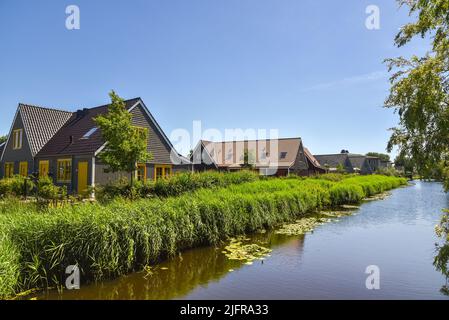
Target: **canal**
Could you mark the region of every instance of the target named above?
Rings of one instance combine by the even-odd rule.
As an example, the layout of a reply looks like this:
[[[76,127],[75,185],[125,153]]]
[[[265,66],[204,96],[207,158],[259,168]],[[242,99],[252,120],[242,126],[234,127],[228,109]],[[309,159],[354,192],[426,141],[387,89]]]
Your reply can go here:
[[[140,272],[121,277],[115,280],[82,286],[80,290],[51,291],[38,294],[36,299],[332,299],[449,299],[440,292],[440,287],[446,283],[445,278],[432,266],[437,238],[433,229],[441,217],[443,208],[449,207],[449,196],[444,193],[441,184],[417,181],[410,187],[393,190],[390,196],[383,200],[366,202],[353,215],[342,217],[317,227],[313,232],[300,236],[289,236],[268,232],[249,236],[250,242],[271,248],[272,252],[263,260],[255,260],[251,265],[228,259],[221,248],[206,247],[189,250],[144,272]],[[379,269],[380,290],[367,290],[365,283],[367,278],[366,267],[375,264]]]

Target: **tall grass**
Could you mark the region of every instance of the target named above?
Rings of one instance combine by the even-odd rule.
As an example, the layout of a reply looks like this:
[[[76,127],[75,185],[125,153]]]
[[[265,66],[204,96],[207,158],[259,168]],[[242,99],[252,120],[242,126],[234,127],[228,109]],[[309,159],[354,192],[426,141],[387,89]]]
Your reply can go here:
[[[360,201],[364,197],[396,187],[406,183],[405,179],[379,176],[351,177],[338,182],[316,179],[271,179],[231,185],[218,189],[200,189],[193,193],[185,193],[178,197],[143,199],[132,202],[118,198],[106,205],[97,203],[76,205],[39,212],[31,205],[18,205],[15,210],[5,209],[0,217],[0,296],[5,297],[30,288],[43,288],[64,282],[65,268],[76,263],[81,268],[81,278],[83,282],[114,277],[139,269],[164,257],[175,254],[179,250],[202,245],[216,244],[226,237],[251,232],[263,228],[271,228],[281,223],[291,221],[309,212],[325,207]]]
[[[117,197],[139,198],[140,197],[145,198],[157,196],[161,197],[178,196],[184,193],[193,192],[202,188],[213,188],[226,187],[233,184],[240,184],[259,180],[260,176],[256,172],[245,170],[229,173],[214,171],[208,171],[200,173],[185,172],[177,174],[168,179],[160,179],[156,181],[149,181],[145,183],[136,182],[132,187],[126,179],[102,186],[96,187],[96,198],[102,202],[107,202]]]

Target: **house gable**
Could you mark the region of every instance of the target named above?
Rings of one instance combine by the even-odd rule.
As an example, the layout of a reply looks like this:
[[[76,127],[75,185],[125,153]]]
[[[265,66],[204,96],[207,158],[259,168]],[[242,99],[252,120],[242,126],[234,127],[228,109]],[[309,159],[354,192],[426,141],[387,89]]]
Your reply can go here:
[[[32,161],[33,157],[29,143],[29,142],[20,111],[20,106],[17,111],[11,127],[10,132],[3,148],[1,159],[2,163],[8,162],[25,161]],[[13,132],[16,130],[22,130],[21,145],[19,149],[14,149]]]
[[[148,138],[147,151],[151,153],[153,156],[152,160],[149,161],[149,163],[161,163],[168,164],[172,163],[170,156],[171,151],[173,150],[173,146],[171,144],[165,136],[165,135],[156,122],[152,120],[152,117],[149,111],[145,110],[145,106],[141,103],[139,103],[132,108],[130,112],[132,116],[132,122],[134,126],[146,128],[148,131]]]
[[[201,140],[200,140],[194,149],[190,160],[195,167],[195,168],[200,170],[211,169],[213,168],[218,169],[218,167],[216,163],[210,154],[206,147],[206,144],[208,144],[212,142]]]
[[[298,149],[293,167],[295,171],[299,171],[306,170],[309,168],[302,141],[302,139],[299,144]]]

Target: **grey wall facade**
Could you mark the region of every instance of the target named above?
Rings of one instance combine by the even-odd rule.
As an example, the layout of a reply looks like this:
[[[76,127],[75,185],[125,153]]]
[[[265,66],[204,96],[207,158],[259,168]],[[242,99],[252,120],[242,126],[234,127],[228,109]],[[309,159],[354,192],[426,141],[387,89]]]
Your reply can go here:
[[[24,127],[22,119],[20,112],[17,112],[17,115],[12,127],[11,133],[11,137],[8,141],[5,146],[3,157],[1,160],[1,177],[4,178],[4,171],[5,163],[10,162],[14,162],[14,174],[19,174],[19,163],[23,161],[28,161],[28,174],[32,174],[32,169],[34,166],[33,155],[32,155],[27,136]],[[13,149],[13,145],[12,136],[13,131],[18,129],[22,129],[22,147],[19,149]]]

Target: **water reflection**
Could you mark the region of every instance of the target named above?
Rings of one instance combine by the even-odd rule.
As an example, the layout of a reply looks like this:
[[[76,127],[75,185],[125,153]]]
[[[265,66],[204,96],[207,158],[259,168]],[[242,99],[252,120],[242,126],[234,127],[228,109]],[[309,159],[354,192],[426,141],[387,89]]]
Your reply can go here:
[[[175,257],[152,268],[152,274],[141,272],[121,277],[116,280],[83,286],[80,290],[66,290],[61,293],[54,291],[45,292],[35,296],[39,299],[94,299],[109,300],[114,299],[127,300],[131,299],[148,300],[171,299],[181,298],[199,286],[203,286],[219,280],[228,274],[244,267],[252,267],[245,265],[243,261],[230,260],[222,253],[224,246],[218,247],[208,247],[198,248],[186,251]],[[304,237],[292,237],[276,234],[272,232],[266,232],[248,236],[253,243],[272,248],[283,245],[294,247],[299,252],[303,250]],[[262,260],[256,260],[253,264],[263,264]]]

